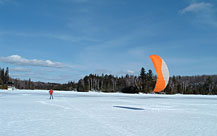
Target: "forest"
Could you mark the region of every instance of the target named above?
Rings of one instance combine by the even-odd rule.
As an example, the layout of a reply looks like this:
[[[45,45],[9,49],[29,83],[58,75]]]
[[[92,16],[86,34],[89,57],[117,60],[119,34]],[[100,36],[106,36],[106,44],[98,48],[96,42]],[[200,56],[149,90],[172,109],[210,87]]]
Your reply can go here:
[[[77,82],[69,82],[64,84],[56,83],[35,82],[30,79],[28,80],[14,79],[9,76],[9,68],[4,69],[0,68],[0,89],[7,89],[8,86],[12,84],[14,86],[18,89],[43,89],[47,90],[51,89],[58,90],[72,91],[85,92],[91,91],[108,92],[137,93],[152,93],[153,89],[154,89],[157,77],[153,73],[151,69],[147,71],[142,67],[139,75],[131,75],[117,76],[105,74],[100,75],[92,74],[88,75],[81,79]],[[169,83],[165,90],[161,93],[172,94],[194,94],[213,95],[217,95],[217,75],[198,75],[196,76],[174,76],[170,77]]]

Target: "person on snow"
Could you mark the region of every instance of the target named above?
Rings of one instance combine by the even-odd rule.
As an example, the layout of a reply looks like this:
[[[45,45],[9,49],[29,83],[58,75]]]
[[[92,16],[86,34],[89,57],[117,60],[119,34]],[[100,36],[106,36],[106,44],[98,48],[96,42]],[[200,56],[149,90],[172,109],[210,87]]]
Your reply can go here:
[[[49,92],[50,96],[50,99],[53,99],[53,92],[52,88]]]

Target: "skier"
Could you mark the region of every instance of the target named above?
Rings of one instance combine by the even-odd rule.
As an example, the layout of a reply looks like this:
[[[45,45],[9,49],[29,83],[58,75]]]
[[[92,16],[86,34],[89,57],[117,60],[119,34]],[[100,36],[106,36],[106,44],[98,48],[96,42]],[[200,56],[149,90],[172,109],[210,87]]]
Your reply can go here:
[[[52,88],[49,92],[50,96],[50,99],[53,99],[53,92]]]

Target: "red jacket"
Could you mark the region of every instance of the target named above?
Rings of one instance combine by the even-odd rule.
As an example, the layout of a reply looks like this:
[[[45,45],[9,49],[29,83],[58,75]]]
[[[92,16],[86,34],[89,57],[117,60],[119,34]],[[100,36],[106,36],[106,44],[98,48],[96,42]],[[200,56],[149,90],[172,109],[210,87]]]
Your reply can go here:
[[[49,93],[51,96],[53,94],[53,90],[50,90]]]

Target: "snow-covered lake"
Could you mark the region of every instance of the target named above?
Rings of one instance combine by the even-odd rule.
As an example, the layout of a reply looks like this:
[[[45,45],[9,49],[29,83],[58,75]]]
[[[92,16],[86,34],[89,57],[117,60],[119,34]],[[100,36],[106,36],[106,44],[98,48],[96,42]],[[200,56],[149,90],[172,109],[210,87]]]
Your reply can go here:
[[[185,95],[162,95],[140,94],[129,94],[112,93],[110,94],[89,92],[91,93],[65,92],[54,92],[54,100],[49,99],[48,91],[36,90],[33,91],[25,90],[12,91],[0,90],[0,136],[217,136],[217,96]]]

